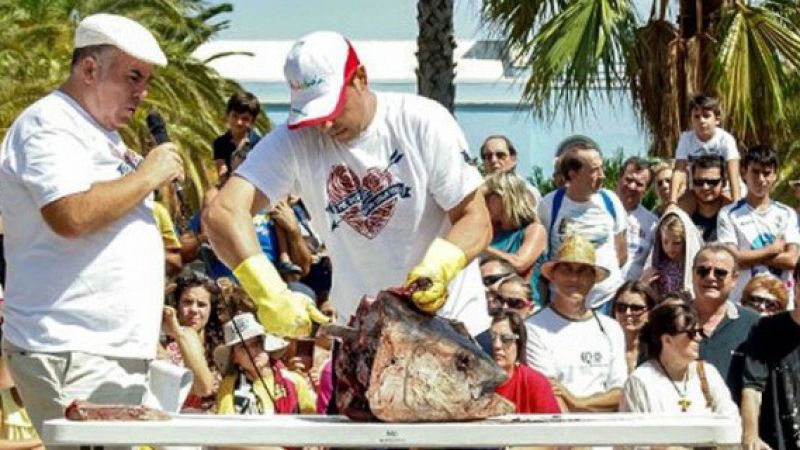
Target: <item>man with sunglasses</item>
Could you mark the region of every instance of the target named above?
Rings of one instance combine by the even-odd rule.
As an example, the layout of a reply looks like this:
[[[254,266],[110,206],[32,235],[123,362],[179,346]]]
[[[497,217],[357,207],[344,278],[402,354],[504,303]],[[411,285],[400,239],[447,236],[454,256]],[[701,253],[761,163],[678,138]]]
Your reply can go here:
[[[361,298],[391,286],[406,285],[413,289],[412,301],[425,312],[459,320],[475,336],[491,326],[477,262],[472,260],[487,246],[492,236],[489,215],[479,188],[483,181],[478,171],[468,163],[467,141],[453,116],[438,103],[415,95],[375,92],[369,86],[367,73],[351,43],[337,32],[314,32],[299,39],[290,49],[283,67],[291,95],[288,122],[262,138],[204,213],[203,223],[216,252],[259,306],[258,316],[270,332],[283,335],[301,335],[309,331],[311,320],[327,320],[307,298],[290,292],[273,266],[258,249],[249,215],[292,192],[300,195],[312,216],[321,221],[317,231],[328,247],[334,271],[330,296],[344,319],[354,313]]]
[[[480,149],[480,154],[483,165],[484,174],[487,175],[499,172],[515,172],[517,163],[517,150],[507,136],[503,135],[491,135],[485,139]],[[536,205],[541,201],[542,196],[538,188],[530,183],[526,181],[526,186],[533,197]]]
[[[729,296],[739,276],[739,269],[736,255],[726,244],[712,243],[704,246],[695,257],[693,265],[693,280],[694,304],[701,325],[706,337],[700,344],[700,358],[714,365],[725,380],[734,400],[738,403],[741,397],[742,377],[746,340],[753,326],[758,322],[759,316],[754,312],[730,301]]]
[[[770,146],[760,145],[749,149],[742,160],[743,177],[747,187],[747,193],[744,199],[723,208],[719,213],[717,234],[719,242],[727,244],[736,254],[743,269],[731,298],[739,300],[744,287],[753,275],[768,272],[781,279],[789,292],[789,305],[793,305],[793,281],[791,272],[797,262],[800,245],[800,230],[797,215],[793,209],[770,198],[770,191],[778,179],[779,163],[777,154]]]
[[[800,376],[800,315],[800,307],[790,311],[782,312],[772,316],[763,318],[754,329],[748,341],[746,362],[744,372],[744,388],[742,394],[742,406],[743,444],[745,448],[768,449],[800,448]],[[800,264],[794,268],[794,279],[800,278]],[[800,289],[795,285],[795,298],[800,293]]]
[[[505,280],[516,273],[512,265],[507,261],[501,258],[494,256],[487,256],[480,259],[480,271],[487,301],[487,306],[489,315],[493,315],[501,310],[503,306],[498,299],[498,289],[500,284]]]
[[[723,161],[719,156],[711,155],[702,155],[694,160],[691,170],[691,188],[688,195],[682,196],[677,205],[690,215],[692,221],[701,233],[704,242],[713,242],[717,240],[717,217],[722,207],[730,203],[730,199],[722,193],[725,182]]]

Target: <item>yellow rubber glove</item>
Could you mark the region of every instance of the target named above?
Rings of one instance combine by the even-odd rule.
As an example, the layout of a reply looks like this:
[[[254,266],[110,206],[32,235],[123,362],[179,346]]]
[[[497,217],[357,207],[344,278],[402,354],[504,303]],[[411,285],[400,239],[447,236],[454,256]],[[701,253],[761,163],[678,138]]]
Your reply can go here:
[[[405,284],[410,285],[421,278],[430,280],[430,286],[424,290],[418,290],[412,294],[412,301],[423,311],[433,314],[444,305],[447,298],[447,285],[467,264],[465,253],[456,245],[442,238],[436,238],[431,244],[421,262],[410,271]]]
[[[266,331],[280,336],[291,337],[297,337],[308,336],[311,331],[311,322],[328,323],[331,319],[317,309],[312,299],[303,294],[291,291],[273,266],[263,254],[257,254],[250,257],[241,262],[233,272],[238,281],[257,306],[257,316]]]

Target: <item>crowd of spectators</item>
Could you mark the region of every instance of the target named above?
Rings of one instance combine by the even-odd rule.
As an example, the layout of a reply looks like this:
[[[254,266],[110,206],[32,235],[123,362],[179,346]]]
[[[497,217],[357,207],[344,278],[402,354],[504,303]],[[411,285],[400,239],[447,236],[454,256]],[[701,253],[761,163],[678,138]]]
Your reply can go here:
[[[691,101],[692,128],[681,135],[675,162],[654,163],[635,156],[623,162],[616,191],[605,189],[604,157],[597,143],[585,136],[568,137],[556,150],[554,191],[542,193],[516,173],[517,149],[505,135],[489,135],[480,149],[485,180],[478,192],[489,210],[493,239],[479,257],[490,327],[476,337],[509,377],[496,391],[514,403],[519,413],[627,412],[725,415],[741,423],[743,444],[796,449],[800,444],[800,311],[794,307],[798,292],[800,236],[797,211],[769,198],[781,168],[776,151],[767,146],[755,146],[740,152],[732,135],[719,128],[720,106],[714,98],[699,95]],[[226,113],[227,131],[212,143],[218,185],[206,192],[201,210],[192,218],[156,205],[153,213],[164,243],[165,292],[157,357],[191,372],[194,380],[180,410],[189,413],[230,414],[322,414],[334,411],[331,340],[313,327],[309,335],[289,338],[266,326],[263,309],[248,295],[208,241],[200,216],[221,187],[235,177],[237,169],[261,138],[252,127],[261,111],[256,96],[239,92],[229,99]],[[262,251],[291,291],[310,299],[323,314],[337,321],[337,304],[357,301],[331,296],[333,265],[316,227],[331,226],[325,217],[312,217],[299,196],[292,194],[253,212],[252,226]],[[0,438],[19,442],[17,448],[41,447],[3,363],[0,367]],[[641,202],[649,188],[660,200],[651,212]],[[164,174],[161,181],[171,182],[176,174]]]
[[[800,318],[793,312],[799,233],[796,211],[768,198],[780,168],[775,151],[763,146],[727,153],[714,146],[675,164],[632,157],[624,161],[615,192],[604,189],[603,155],[595,142],[584,136],[571,137],[561,145],[555,165],[559,186],[543,195],[516,172],[516,150],[505,136],[493,135],[481,147],[485,180],[482,190],[491,218],[494,239],[479,259],[491,322],[491,352],[510,379],[497,390],[516,404],[519,413],[626,411],[653,413],[719,414],[742,419],[744,441],[777,447],[779,442],[798,445],[797,419],[788,409],[798,383],[785,375],[798,367]],[[214,267],[219,265],[196,220],[191,238],[176,239],[201,249],[184,253],[204,256],[183,262],[184,268],[164,312],[165,355],[194,372],[195,382],[183,408],[221,413],[263,413],[265,408],[277,413],[327,412],[332,389],[328,338],[318,336],[291,342],[255,329],[255,307],[238,288],[238,300],[220,293],[216,283],[236,285]],[[293,290],[309,294],[326,314],[335,315],[335,299],[328,298],[332,268],[301,199],[292,197],[255,216],[254,223],[264,250]],[[237,142],[232,129],[217,141],[233,138],[233,166],[218,159],[222,183],[258,135],[248,129]],[[236,104],[250,97],[239,94],[229,102],[228,123],[252,123],[259,112],[256,102],[248,114]],[[779,315],[785,333],[779,336],[760,322]],[[658,203],[651,212],[641,204],[648,189],[654,189]],[[230,317],[256,340],[233,335]],[[715,108],[713,99],[699,97],[692,108]],[[777,350],[753,343],[776,338],[783,344]],[[729,183],[741,181],[743,197],[736,199]],[[741,164],[741,177],[725,175]],[[688,183],[689,189],[671,189],[677,183]]]

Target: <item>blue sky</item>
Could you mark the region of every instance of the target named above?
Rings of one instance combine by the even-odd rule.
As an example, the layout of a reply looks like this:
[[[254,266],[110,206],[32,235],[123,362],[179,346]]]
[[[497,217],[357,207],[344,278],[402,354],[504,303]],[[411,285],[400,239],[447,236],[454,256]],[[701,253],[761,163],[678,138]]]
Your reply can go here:
[[[234,12],[225,17],[231,21],[231,27],[219,35],[219,39],[294,39],[312,31],[326,29],[340,32],[352,39],[415,39],[417,31],[416,13],[416,1],[410,0],[228,0],[234,7]],[[454,25],[457,38],[472,38],[485,33],[479,18],[480,0],[455,0]],[[646,15],[652,0],[633,0],[642,16]]]
[[[234,12],[226,17],[232,22],[230,28],[219,35],[219,39],[294,39],[312,31],[324,29],[337,31],[353,39],[412,39],[416,37],[416,2],[412,0],[230,0],[234,7]],[[457,37],[473,37],[479,28],[479,20],[476,12],[480,6],[479,0],[456,0],[454,23]]]

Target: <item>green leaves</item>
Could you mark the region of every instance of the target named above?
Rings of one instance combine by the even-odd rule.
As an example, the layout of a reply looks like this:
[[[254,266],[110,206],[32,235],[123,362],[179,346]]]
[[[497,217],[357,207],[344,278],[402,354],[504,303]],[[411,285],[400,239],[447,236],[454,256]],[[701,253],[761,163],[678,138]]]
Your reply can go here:
[[[240,87],[190,55],[196,48],[227,26],[227,21],[219,19],[220,14],[231,11],[231,5],[226,3],[211,5],[199,0],[0,0],[0,26],[4,31],[0,35],[0,139],[22,110],[63,82],[68,77],[75,26],[83,18],[98,11],[120,14],[137,20],[154,33],[168,57],[169,66],[156,69],[146,98],[129,125],[120,131],[128,146],[141,151],[147,144],[148,131],[143,119],[150,108],[157,108],[166,119],[171,139],[178,144],[187,167],[187,180],[185,191],[193,209],[198,209],[203,194],[215,178],[211,150],[212,140],[223,131],[225,108],[228,97]],[[262,131],[268,129],[268,120],[261,114],[257,124]]]
[[[774,143],[787,129],[783,124],[786,118],[784,99],[786,95],[787,77],[797,76],[796,71],[800,63],[800,36],[798,27],[780,16],[779,11],[738,3],[724,11],[717,35],[720,39],[719,52],[712,72],[713,82],[718,85],[721,99],[729,112],[726,123],[746,142]]]
[[[585,107],[591,107],[589,91],[599,88],[610,94],[625,83],[624,58],[632,42],[635,28],[635,15],[630,0],[523,1],[516,2],[500,1],[484,1],[484,11],[486,18],[506,33],[506,48],[509,54],[517,53],[516,64],[530,68],[531,74],[524,85],[523,100],[530,101],[536,114],[551,118],[559,109],[566,109],[569,113],[582,112]],[[509,19],[505,24],[499,21]]]

